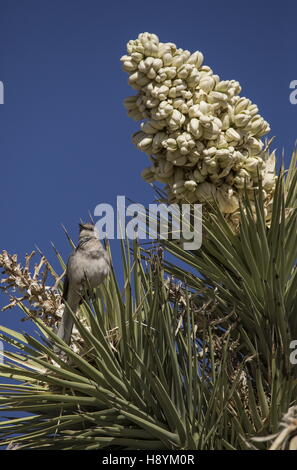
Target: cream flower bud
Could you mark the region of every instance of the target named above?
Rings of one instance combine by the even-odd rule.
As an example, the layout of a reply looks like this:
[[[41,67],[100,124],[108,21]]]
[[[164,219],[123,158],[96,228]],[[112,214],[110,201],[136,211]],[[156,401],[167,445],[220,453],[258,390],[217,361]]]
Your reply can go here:
[[[228,81],[221,81],[217,83],[215,87],[215,91],[222,92],[222,93],[226,93],[228,91],[230,84],[230,82]]]
[[[197,183],[193,180],[189,180],[184,183],[184,185],[185,189],[191,192],[195,191],[196,187],[197,187]]]
[[[239,113],[241,114],[236,114],[234,117],[234,122],[237,127],[245,127],[249,122],[251,118],[252,117],[247,114]]]
[[[197,87],[196,86],[196,90],[193,93],[193,103],[196,104],[200,103],[201,101],[205,101],[207,98],[207,94],[202,90]]]
[[[199,87],[204,91],[207,93],[214,89],[216,83],[215,79],[211,76],[204,76],[206,77],[202,77],[202,78],[199,82]]]
[[[151,68],[154,61],[153,57],[147,57],[138,64],[138,70],[143,73],[146,74]]]
[[[155,153],[164,147],[164,142],[166,141],[167,135],[165,132],[158,132],[158,133],[154,135],[153,140],[152,147],[153,153]]]
[[[189,112],[189,117],[192,118],[199,118],[201,115],[202,114],[200,110],[200,106],[197,104],[190,107]]]
[[[160,69],[157,74],[155,78],[155,82],[160,83],[164,82],[167,78],[167,76],[165,72],[164,73],[163,69]]]
[[[160,102],[158,98],[150,98],[145,100],[145,107],[149,109],[151,109],[157,107],[159,103]]]
[[[180,107],[180,109],[179,109],[181,113],[185,115],[188,114],[189,108],[191,105],[191,103],[189,107],[186,103],[183,103]]]
[[[161,120],[168,117],[173,111],[173,107],[165,100],[161,102],[157,108],[153,108],[151,111],[151,115],[153,119],[160,120]]]
[[[249,137],[246,143],[248,146],[249,153],[252,157],[252,155],[256,155],[260,153],[264,145],[262,141],[254,137]]]
[[[120,59],[121,62],[123,62],[131,60],[132,57],[129,55],[123,55]]]
[[[203,154],[206,156],[213,156],[215,155],[217,151],[216,147],[213,146],[213,147],[210,146],[208,147],[207,148],[203,150]],[[212,142],[209,142],[209,146],[211,143]]]
[[[172,106],[176,109],[180,109],[180,107],[184,104],[184,100],[181,98],[176,98],[172,100]]]
[[[255,134],[262,129],[262,127],[263,119],[258,115],[256,115],[251,119],[249,128],[252,133]]]
[[[214,116],[213,119],[213,124],[217,129],[218,127],[219,131],[221,130],[222,126],[222,122],[218,117]]]
[[[230,142],[233,141],[239,141],[241,138],[240,134],[234,129],[233,128],[229,128],[226,132],[225,134],[226,140]]]
[[[225,157],[229,157],[230,153],[229,149],[227,148],[223,148],[221,149],[215,150],[215,154],[216,158],[220,159],[224,159]]]
[[[194,68],[194,65],[186,63],[179,68],[177,72],[177,76],[182,79],[187,79],[188,77],[191,73]]]
[[[215,91],[211,91],[208,95],[208,102],[211,103],[215,103],[216,101],[220,101],[224,102],[227,101],[228,97],[225,93],[223,93]]]
[[[258,134],[257,133],[258,137],[259,137],[263,136],[269,132],[270,132],[270,126],[267,122],[263,120],[262,128]]]
[[[176,140],[172,138],[169,138],[165,140],[163,144],[164,148],[171,152],[175,152],[177,150],[178,146]]]
[[[174,109],[171,115],[167,120],[168,126],[171,131],[174,131],[178,129],[182,126],[185,121],[185,117],[182,113],[175,109]]]
[[[131,54],[131,58],[137,63],[139,63],[143,58],[143,54],[142,54],[138,52],[132,52]]]
[[[241,169],[234,178],[234,182],[233,183],[235,187],[239,189],[243,189],[245,186],[245,185],[249,186],[251,185],[251,181],[249,175],[249,174],[246,170],[242,169]]]
[[[225,131],[230,127],[230,118],[228,113],[224,113],[221,117],[222,126],[222,130]]]
[[[249,113],[252,117],[256,115],[257,115],[258,111],[259,111],[257,106],[254,104],[250,104],[252,105],[249,105],[247,109]]]
[[[170,66],[172,65],[173,57],[172,53],[168,52],[166,53],[162,56],[164,66]]]
[[[176,141],[180,150],[181,154],[185,154],[189,153],[192,148],[195,147],[195,142],[192,138],[191,134],[184,132],[177,137]]]
[[[171,65],[177,68],[181,67],[185,61],[185,57],[181,54],[177,54],[172,58]]]
[[[147,56],[149,56],[157,58],[158,56],[158,43],[157,45],[154,41],[148,40],[144,42],[144,54]]]
[[[159,57],[162,57],[164,54],[169,52],[173,54],[175,53],[177,48],[175,44],[173,43],[164,43],[160,42],[159,45]]]
[[[203,62],[204,58],[202,53],[198,51],[197,51],[190,55],[191,56],[187,59],[187,63],[192,64],[194,64],[198,70],[200,68]]]
[[[127,60],[123,61],[123,70],[125,70],[127,72],[133,72],[137,70],[137,63],[135,62],[130,58]],[[125,57],[127,57],[126,55]]]
[[[192,163],[196,164],[199,160],[201,158],[201,154],[200,153],[196,147],[195,147],[189,152],[188,157],[189,161],[188,165],[190,165],[190,163]]]
[[[189,133],[190,133],[197,139],[202,136],[203,132],[202,128],[201,128],[199,120],[196,118],[192,118],[188,124],[187,129]]]
[[[206,157],[205,162],[206,167],[207,165],[207,170],[209,175],[217,174],[218,176],[218,165],[215,158]]]
[[[213,106],[206,102],[207,101],[201,100],[199,104],[199,107],[200,111],[203,115],[212,114],[212,110]]]
[[[144,48],[140,41],[136,40],[134,41],[132,40],[128,42],[127,46],[127,50],[129,54],[136,52],[143,54],[144,52]]]
[[[181,90],[181,93],[180,93],[183,99],[185,100],[189,100],[191,99],[193,95],[192,95],[191,91],[187,90]]]
[[[228,143],[225,137],[221,132],[217,137],[216,142],[215,140],[217,149],[221,149],[226,148],[228,147]]]
[[[230,82],[230,86],[228,90],[228,94],[230,97],[234,97],[236,95],[241,92],[241,87],[238,81],[232,80]]]
[[[225,153],[219,154],[220,150],[218,150],[217,154],[216,152],[216,157],[219,163],[220,167],[224,169],[225,168],[229,167],[230,169],[230,165],[232,165],[234,158],[232,154],[228,151]]]
[[[154,181],[155,181],[155,175],[153,171],[152,172],[151,167],[147,167],[149,168],[145,168],[141,173],[142,178],[146,181],[146,182],[151,183]]]
[[[213,71],[212,70],[209,66],[205,65],[202,65],[200,69],[201,73],[210,74],[208,75],[213,75]]]
[[[141,76],[145,76],[142,74],[138,70],[136,71],[131,75],[130,76],[128,82],[130,86],[134,87],[135,83],[136,84],[138,80]]]
[[[136,102],[137,100],[137,96],[129,96],[131,97],[127,97],[124,101],[124,104],[127,110],[129,110],[137,108]]]
[[[173,79],[175,78],[177,73],[176,68],[171,66],[172,67],[166,67],[162,69],[165,72],[167,80],[168,79]]]
[[[212,118],[212,117],[207,115],[201,114],[200,115],[200,122],[203,127],[209,127],[211,126]]]
[[[185,192],[184,181],[181,180],[173,184],[173,193],[177,195]]]
[[[258,169],[260,171],[263,165],[263,161],[257,158],[255,158],[251,157],[247,159],[244,164],[244,168],[249,172],[252,173],[257,173]]]
[[[133,143],[142,151],[150,153],[153,140],[152,136],[151,136],[140,131],[140,132],[135,133],[132,140],[133,140]]]
[[[191,72],[187,79],[187,80],[189,87],[194,88],[198,85],[200,79],[199,76],[199,72],[195,67]]]
[[[143,113],[139,112],[140,111],[133,109],[128,110],[128,113],[127,113],[129,117],[130,117],[136,121],[138,121],[144,118],[144,117]]]
[[[250,100],[244,97],[241,97],[237,102],[234,109],[235,113],[235,114],[239,114],[243,111],[246,110],[250,106],[251,102]]]
[[[151,41],[158,45],[159,43],[159,39],[157,35],[152,33],[146,32],[142,32],[144,33],[139,33],[138,38],[138,40],[144,43],[147,41]]]
[[[159,58],[154,58],[153,62],[152,63],[152,67],[155,71],[159,71],[163,66],[163,61]]]
[[[166,126],[166,121],[164,120],[157,121],[155,120],[149,120],[141,124],[141,127],[142,131],[148,134],[155,134],[157,133]]]
[[[226,192],[222,189],[218,188],[216,192],[216,197],[220,210],[224,213],[228,213],[226,214],[232,213],[237,210],[239,206],[239,202],[237,197],[233,194]]]
[[[163,85],[159,87],[157,91],[157,96],[160,101],[162,101],[166,100],[166,98],[169,92],[169,87]]]

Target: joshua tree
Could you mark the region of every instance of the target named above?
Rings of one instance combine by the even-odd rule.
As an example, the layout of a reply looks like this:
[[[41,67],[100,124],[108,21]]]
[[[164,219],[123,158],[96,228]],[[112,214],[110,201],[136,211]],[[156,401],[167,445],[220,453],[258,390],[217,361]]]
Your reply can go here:
[[[33,253],[27,256],[24,267],[5,250],[0,257],[0,264],[4,273],[2,290],[10,299],[6,309],[18,306],[39,329],[39,337],[1,327],[0,339],[8,344],[0,370],[2,376],[0,404],[2,413],[22,412],[21,416],[0,421],[1,443],[22,449],[296,449],[297,422],[296,375],[297,306],[295,293],[297,289],[296,253],[297,153],[293,153],[289,169],[275,171],[275,156],[269,149],[271,142],[263,143],[261,138],[270,128],[249,99],[240,96],[240,84],[233,80],[222,81],[203,61],[203,55],[182,50],[171,43],[161,43],[155,35],[144,33],[128,43],[127,54],[122,59],[124,68],[130,75],[129,82],[138,93],[125,101],[129,116],[142,121],[141,130],[132,137],[138,148],[149,154],[152,165],[143,171],[143,178],[149,182],[158,181],[166,185],[156,191],[164,203],[203,203],[203,243],[199,250],[187,252],[177,240],[161,240],[150,247],[126,240],[122,244],[123,284],[119,283],[112,267],[108,278],[90,295],[84,297],[77,315],[72,314],[75,326],[69,346],[55,334],[64,308],[62,300],[64,261],[56,249],[62,272],[57,274],[44,255],[32,266]]]

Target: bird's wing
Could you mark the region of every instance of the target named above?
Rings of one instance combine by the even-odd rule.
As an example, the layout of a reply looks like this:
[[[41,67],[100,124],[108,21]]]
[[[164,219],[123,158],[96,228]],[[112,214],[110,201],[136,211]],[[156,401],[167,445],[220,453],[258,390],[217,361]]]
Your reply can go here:
[[[67,299],[69,288],[69,279],[67,273],[67,271],[64,279],[63,291],[62,298],[62,299],[67,301]]]
[[[62,299],[67,301],[68,294],[69,290],[69,277],[68,273],[69,271],[69,267],[73,258],[73,257],[75,253],[72,253],[69,257],[67,264],[65,277],[64,279],[64,283],[63,290]]]

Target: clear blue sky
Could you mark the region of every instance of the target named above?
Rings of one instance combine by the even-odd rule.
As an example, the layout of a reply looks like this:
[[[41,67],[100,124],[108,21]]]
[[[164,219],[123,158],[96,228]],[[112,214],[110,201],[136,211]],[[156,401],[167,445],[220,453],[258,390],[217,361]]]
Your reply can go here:
[[[5,88],[5,104],[0,106],[1,210],[1,248],[23,256],[37,245],[54,261],[54,256],[50,246],[51,239],[66,257],[70,252],[60,225],[62,221],[76,238],[78,220],[86,217],[99,202],[115,203],[116,195],[124,195],[145,205],[154,197],[151,188],[140,179],[140,172],[148,163],[146,155],[136,150],[131,143],[131,136],[137,125],[128,118],[122,104],[123,99],[134,92],[127,86],[127,76],[121,69],[119,59],[125,52],[126,42],[144,31],[156,33],[163,42],[170,41],[185,49],[202,51],[208,64],[224,79],[238,79],[243,87],[242,94],[250,98],[259,106],[261,114],[270,123],[279,155],[284,147],[287,157],[291,153],[297,134],[296,122],[297,106],[289,103],[289,83],[297,77],[297,34],[296,29],[297,1],[211,1],[189,0],[182,2],[152,0],[145,2],[136,1],[62,0],[0,0],[0,78]],[[0,323],[20,328],[17,312],[0,313]],[[118,247],[114,246],[115,254],[119,255]]]

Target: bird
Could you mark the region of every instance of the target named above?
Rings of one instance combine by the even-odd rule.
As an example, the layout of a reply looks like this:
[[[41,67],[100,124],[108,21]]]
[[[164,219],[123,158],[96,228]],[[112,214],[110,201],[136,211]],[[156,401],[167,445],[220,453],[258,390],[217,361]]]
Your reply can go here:
[[[83,297],[88,288],[95,288],[99,286],[108,275],[110,268],[110,257],[100,241],[99,234],[94,224],[89,223],[79,223],[79,239],[77,247],[69,257],[67,264],[62,297],[62,301],[66,304],[57,333],[58,337],[64,341],[68,345],[70,344],[74,321],[69,309],[75,314],[83,300]]]

